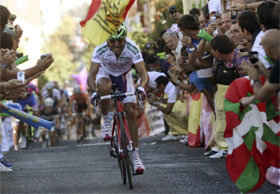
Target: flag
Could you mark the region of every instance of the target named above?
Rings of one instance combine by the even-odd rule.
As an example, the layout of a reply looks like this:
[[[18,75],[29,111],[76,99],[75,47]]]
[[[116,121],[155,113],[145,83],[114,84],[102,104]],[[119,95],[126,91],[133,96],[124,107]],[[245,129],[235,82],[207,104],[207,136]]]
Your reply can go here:
[[[226,161],[226,167],[230,177],[242,193],[243,192],[247,192],[255,190],[261,186],[265,182],[267,169],[271,166],[278,168],[280,167],[279,159],[280,147],[280,136],[279,115],[277,115],[276,98],[272,97],[268,102],[256,102],[246,107],[241,106],[240,101],[243,97],[247,97],[253,94],[253,89],[250,85],[250,80],[244,78],[240,78],[232,82],[227,91],[225,97],[224,106],[226,113],[226,128],[224,136],[228,144],[228,153]],[[263,78],[261,82],[265,82]]]
[[[188,126],[188,143],[190,147],[200,147],[202,144],[202,133],[200,133],[204,130],[201,131],[200,126],[201,108],[202,104],[202,93],[198,92],[196,93],[191,95],[190,112]]]
[[[136,0],[92,0],[92,2],[85,20],[81,21],[80,23],[82,30],[83,35],[93,44],[96,46],[101,44],[107,40],[110,36],[116,32],[118,28],[124,21],[129,10],[135,1]]]
[[[76,80],[80,87],[82,91],[86,92],[87,90],[87,80],[88,74],[86,68],[84,67],[78,75],[72,74],[72,77]]]

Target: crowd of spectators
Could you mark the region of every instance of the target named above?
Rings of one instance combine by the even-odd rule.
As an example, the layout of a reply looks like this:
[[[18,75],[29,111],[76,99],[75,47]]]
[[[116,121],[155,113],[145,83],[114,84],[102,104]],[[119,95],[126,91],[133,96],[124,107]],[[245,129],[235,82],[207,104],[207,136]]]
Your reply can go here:
[[[201,9],[193,9],[186,15],[176,12],[170,13],[170,17],[174,18],[174,24],[168,29],[160,33],[160,37],[164,42],[157,46],[152,50],[143,53],[150,80],[147,87],[148,95],[147,101],[163,113],[166,131],[162,141],[179,140],[189,146],[193,147],[205,145],[206,151],[204,155],[210,158],[222,158],[227,156],[229,147],[228,142],[224,138],[225,131],[229,124],[230,117],[226,115],[226,111],[235,111],[230,109],[225,111],[224,102],[227,91],[232,83],[239,84],[238,79],[248,80],[253,90],[252,95],[243,97],[236,102],[241,102],[241,107],[246,108],[252,103],[265,102],[274,98],[278,99],[274,102],[275,112],[279,111],[279,64],[280,54],[279,7],[279,1],[263,1],[211,0]],[[210,109],[212,116],[205,117],[205,102]],[[203,99],[200,106],[195,106],[197,93]],[[187,121],[180,121],[182,111],[187,116]],[[210,122],[211,126],[200,126],[204,122]],[[279,122],[274,130],[279,133]],[[166,52],[164,56],[155,50]],[[279,158],[279,154],[272,157]],[[171,118],[175,118],[175,122]]]
[[[46,69],[52,64],[54,59],[51,54],[43,58],[39,58],[36,65],[23,71],[25,75],[25,79],[18,80],[18,72],[21,72],[17,67],[16,60],[22,56],[22,54],[17,52],[17,48],[19,47],[20,40],[23,30],[19,25],[15,25],[13,24],[16,18],[16,14],[11,14],[7,7],[0,5],[0,25],[1,29],[0,38],[0,74],[0,100],[1,98],[0,107],[6,109],[8,108],[1,102],[8,100],[17,101],[21,97],[25,96],[26,92],[26,87],[29,82],[43,74]],[[0,171],[12,171],[12,165],[7,163],[4,159],[4,157],[0,152]],[[4,121],[6,117],[2,117],[2,121]]]

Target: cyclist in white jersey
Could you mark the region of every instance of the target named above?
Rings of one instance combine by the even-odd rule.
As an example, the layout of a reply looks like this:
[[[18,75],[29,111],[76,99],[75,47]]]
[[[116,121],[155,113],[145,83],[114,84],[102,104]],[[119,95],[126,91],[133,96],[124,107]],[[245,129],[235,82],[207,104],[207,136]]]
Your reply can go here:
[[[113,35],[105,42],[99,46],[97,46],[94,50],[91,63],[90,72],[88,79],[88,86],[92,92],[91,99],[95,98],[97,94],[101,96],[110,94],[113,82],[117,87],[120,92],[131,92],[135,90],[132,78],[131,68],[134,63],[137,74],[138,73],[141,80],[139,85],[138,90],[145,94],[144,88],[148,81],[148,77],[140,50],[136,44],[133,41],[126,37],[127,31],[125,26],[121,25],[117,31],[117,33]],[[134,149],[131,155],[131,160],[136,174],[144,171],[145,169],[142,161],[139,157],[138,150],[138,129],[136,123],[136,95],[132,96],[129,96],[123,99],[124,108],[127,118]],[[104,99],[100,104],[103,118],[103,125],[101,128],[101,133],[102,137],[105,141],[111,139],[112,121],[108,115],[109,101]]]

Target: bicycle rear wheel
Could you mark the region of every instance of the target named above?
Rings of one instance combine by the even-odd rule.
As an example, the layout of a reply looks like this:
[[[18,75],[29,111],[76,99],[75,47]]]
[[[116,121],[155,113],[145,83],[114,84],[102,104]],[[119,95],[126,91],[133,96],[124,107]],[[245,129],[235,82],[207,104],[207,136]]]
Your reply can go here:
[[[125,127],[123,121],[123,116],[120,112],[118,115],[119,123],[120,121],[121,141],[121,145],[123,150],[124,156],[125,166],[130,189],[132,189],[133,188],[132,183],[132,171],[130,157],[128,147],[129,144],[128,139],[126,135]]]

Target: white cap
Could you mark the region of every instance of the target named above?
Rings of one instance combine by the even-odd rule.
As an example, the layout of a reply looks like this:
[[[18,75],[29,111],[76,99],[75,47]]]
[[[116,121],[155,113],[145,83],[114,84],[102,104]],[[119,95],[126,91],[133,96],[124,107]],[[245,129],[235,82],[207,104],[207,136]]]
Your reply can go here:
[[[46,108],[47,107],[53,107],[54,103],[54,100],[51,98],[46,98],[44,102]]]

